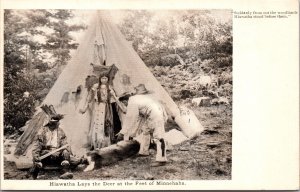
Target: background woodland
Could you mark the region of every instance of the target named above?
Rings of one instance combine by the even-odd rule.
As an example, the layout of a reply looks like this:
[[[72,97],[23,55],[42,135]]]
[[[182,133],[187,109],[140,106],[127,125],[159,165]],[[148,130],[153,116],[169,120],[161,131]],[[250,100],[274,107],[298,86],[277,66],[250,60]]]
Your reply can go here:
[[[123,11],[122,19],[119,19],[118,26],[120,30],[155,76],[176,102],[190,102],[193,98],[205,96],[216,97],[225,97],[231,102],[232,96],[232,19],[225,22],[215,17],[214,13],[210,11],[168,11],[166,15],[159,11],[137,10],[135,11]],[[47,94],[72,55],[71,51],[76,49],[79,43],[73,34],[78,33],[84,33],[88,26],[84,23],[73,24],[69,22],[74,18],[74,10],[5,10],[4,15],[4,130],[5,134],[21,133],[20,129],[34,113]],[[201,79],[203,76],[210,77],[213,83],[209,82],[203,83]]]

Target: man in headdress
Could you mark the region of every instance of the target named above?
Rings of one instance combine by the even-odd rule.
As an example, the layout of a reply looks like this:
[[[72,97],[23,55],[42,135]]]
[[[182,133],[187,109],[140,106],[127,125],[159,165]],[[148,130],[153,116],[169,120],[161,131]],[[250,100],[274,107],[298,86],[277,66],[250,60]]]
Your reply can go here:
[[[33,178],[36,179],[40,170],[42,169],[45,164],[49,165],[50,164],[55,165],[60,164],[64,173],[59,178],[65,179],[73,177],[73,173],[69,172],[70,160],[71,150],[68,144],[66,136],[64,132],[59,126],[59,122],[63,117],[63,115],[55,114],[50,119],[48,123],[43,127],[41,129],[38,133],[34,142],[32,153],[34,166],[32,172]],[[42,155],[48,154],[59,148],[63,148],[61,150],[57,151],[49,156],[41,160]]]
[[[121,101],[126,105],[127,105],[127,109],[123,124],[122,130],[120,131],[119,138],[123,136],[126,141],[131,137],[136,139],[140,144],[140,148],[139,153],[141,156],[145,156],[149,155],[149,148],[151,139],[156,144],[157,148],[156,158],[156,162],[152,163],[151,166],[159,166],[163,165],[167,162],[166,153],[166,144],[164,138],[165,130],[164,125],[167,119],[167,115],[165,110],[161,103],[150,96],[149,95],[150,92],[147,90],[144,84],[140,84],[135,87],[135,93],[133,93],[133,96],[129,95],[124,96],[119,99]]]

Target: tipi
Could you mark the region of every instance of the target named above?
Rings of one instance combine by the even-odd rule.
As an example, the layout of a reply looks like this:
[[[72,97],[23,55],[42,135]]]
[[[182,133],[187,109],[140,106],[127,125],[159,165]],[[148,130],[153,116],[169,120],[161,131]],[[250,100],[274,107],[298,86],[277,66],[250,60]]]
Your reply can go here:
[[[192,111],[185,108],[179,109],[172,99],[156,79],[118,29],[112,22],[109,11],[97,11],[87,31],[74,56],[69,62],[62,72],[43,102],[43,104],[52,104],[55,108],[57,112],[65,115],[64,119],[60,122],[70,142],[74,153],[80,156],[86,153],[84,146],[87,141],[87,133],[89,129],[90,115],[87,113],[83,115],[79,113],[80,106],[84,104],[87,93],[87,89],[85,88],[85,83],[87,76],[93,74],[93,68],[89,63],[100,64],[105,60],[107,66],[115,65],[118,69],[113,82],[113,86],[117,96],[129,91],[133,87],[142,83],[154,93],[151,95],[161,101],[166,107],[170,117],[172,117],[181,129],[184,135],[189,138],[193,137],[201,132],[203,128]],[[38,111],[32,119],[27,123],[27,127],[20,139],[15,151],[15,156],[30,156],[30,145],[34,136],[47,119],[43,112]],[[76,94],[80,91],[79,95]]]

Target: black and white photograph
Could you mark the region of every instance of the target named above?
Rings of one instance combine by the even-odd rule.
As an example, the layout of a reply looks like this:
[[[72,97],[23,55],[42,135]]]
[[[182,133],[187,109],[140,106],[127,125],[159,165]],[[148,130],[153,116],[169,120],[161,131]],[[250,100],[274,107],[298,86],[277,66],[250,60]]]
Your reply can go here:
[[[299,87],[299,2],[295,0],[232,0],[226,1],[204,0],[166,0],[158,1],[136,0],[53,0],[49,1],[27,0],[0,0],[0,99],[0,174],[0,190],[153,190],[299,190]]]
[[[180,180],[231,180],[232,174],[232,105],[233,101],[232,60],[233,45],[232,24],[232,9],[159,10],[142,9],[136,10],[89,10],[67,9],[4,9],[4,82],[3,86],[4,108],[3,114],[4,180],[54,180],[51,185],[56,185],[55,180],[160,180],[180,185]]]

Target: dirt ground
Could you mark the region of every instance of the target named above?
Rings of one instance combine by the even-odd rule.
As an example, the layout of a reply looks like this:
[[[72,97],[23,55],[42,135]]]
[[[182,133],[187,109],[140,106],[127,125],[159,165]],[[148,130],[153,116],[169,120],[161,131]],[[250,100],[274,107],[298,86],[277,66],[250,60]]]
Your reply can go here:
[[[84,172],[80,170],[74,170],[74,179],[81,180],[111,180],[115,179],[126,180],[154,179],[161,180],[227,180],[231,179],[232,155],[232,110],[231,106],[219,105],[220,106],[198,107],[188,106],[193,110],[205,129],[200,136],[192,140],[186,141],[175,146],[167,152],[168,158],[168,162],[165,166],[159,167],[150,167],[150,163],[155,159],[155,151],[151,150],[151,155],[147,157],[140,157],[134,156],[112,165],[103,167],[100,169],[89,172]],[[4,161],[4,178],[17,180],[22,179],[32,179],[27,173],[27,171],[23,171],[17,170],[15,164],[11,162]],[[53,170],[49,170],[38,179],[49,179],[54,180],[59,179],[60,171]]]

